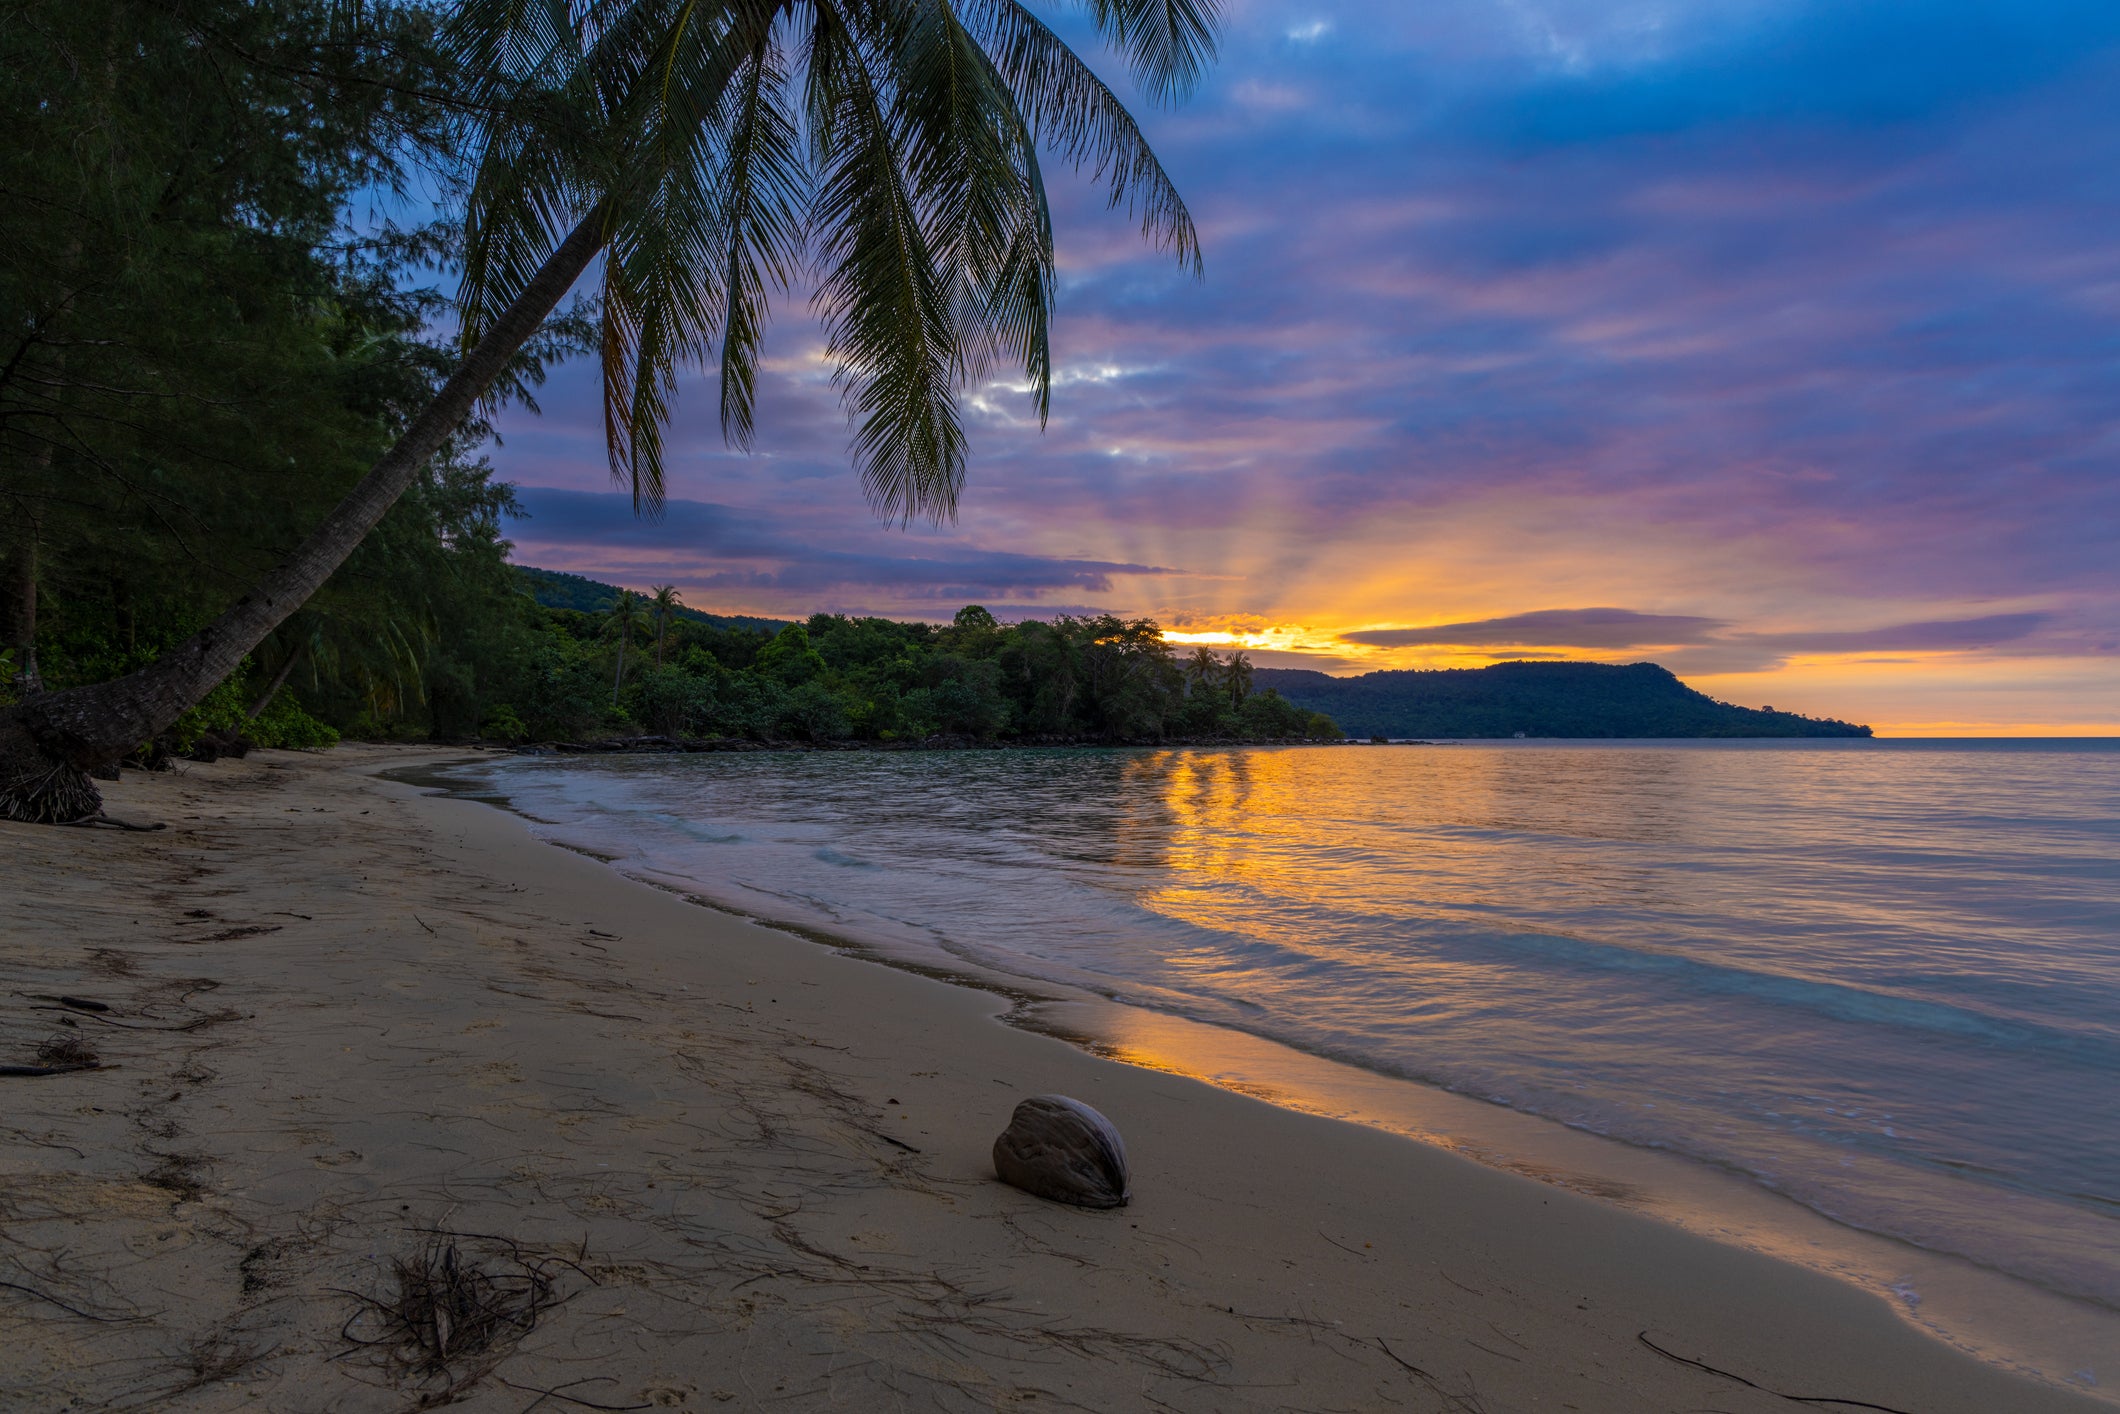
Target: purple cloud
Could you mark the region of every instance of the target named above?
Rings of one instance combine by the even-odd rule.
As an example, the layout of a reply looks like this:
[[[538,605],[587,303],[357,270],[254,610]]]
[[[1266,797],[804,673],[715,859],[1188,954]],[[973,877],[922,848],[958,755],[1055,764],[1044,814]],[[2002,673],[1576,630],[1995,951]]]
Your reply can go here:
[[[2051,614],[2036,612],[1990,615],[1967,619],[1905,623],[1858,630],[1826,630],[1762,633],[1733,632],[1726,621],[1697,616],[1642,613],[1621,608],[1543,610],[1492,619],[1400,629],[1356,631],[1340,635],[1341,641],[1368,647],[1558,648],[1612,652],[1678,649],[1663,655],[1668,666],[1703,674],[1767,672],[1797,655],[1970,651],[2022,645],[2054,620]],[[2085,651],[2081,643],[2046,644],[2045,653]],[[1513,651],[1508,656],[1551,656]]]
[[[2120,248],[2109,235],[2120,222],[2120,7],[2080,0],[1941,0],[1914,22],[1886,0],[1663,4],[1654,27],[1601,0],[1327,8],[1265,0],[1234,10],[1221,67],[1193,105],[1146,122],[1199,220],[1208,258],[1204,284],[1147,254],[1086,185],[1049,172],[1062,258],[1054,420],[1043,436],[1013,389],[973,390],[971,483],[957,528],[883,533],[868,520],[845,460],[846,429],[797,298],[782,302],[761,389],[760,456],[730,455],[714,429],[712,383],[689,378],[671,440],[672,494],[717,505],[776,552],[686,559],[738,608],[940,605],[944,588],[1189,617],[1261,615],[1342,632],[1381,622],[1524,634],[1545,603],[1654,603],[1669,610],[1649,647],[1680,645],[1702,672],[1816,652],[2111,653],[2120,621]],[[587,492],[606,484],[587,368],[557,378],[542,423],[511,416],[497,464],[520,482]],[[555,501],[522,536],[523,555],[568,567],[680,562],[607,517],[571,522]],[[1855,620],[1992,639],[1961,645],[1776,633],[1773,626]],[[1638,627],[1582,621],[1556,644],[1606,652]]]
[[[1972,650],[1998,647],[2024,641],[2054,618],[2051,614],[2034,612],[1992,615],[1969,619],[1910,623],[1865,630],[1741,635],[1737,641],[1773,647],[1789,653],[1839,653]]]
[[[675,581],[702,602],[834,607],[849,594],[890,605],[899,612],[948,614],[968,602],[1027,596],[1041,614],[1083,610],[1079,604],[1035,605],[1043,594],[1108,593],[1117,577],[1157,577],[1175,573],[1160,566],[982,550],[956,543],[922,545],[873,529],[866,538],[842,532],[835,543],[820,544],[803,533],[804,527],[722,505],[671,499],[654,521],[635,516],[628,495],[532,487],[519,492],[526,516],[509,528],[521,562],[582,563],[585,552],[610,573],[634,582]]]
[[[1604,649],[1701,643],[1727,626],[1723,621],[1697,616],[1649,614],[1618,608],[1544,610],[1479,621],[1401,629],[1357,631],[1340,635],[1342,641],[1373,647],[1454,646],[1557,646]]]

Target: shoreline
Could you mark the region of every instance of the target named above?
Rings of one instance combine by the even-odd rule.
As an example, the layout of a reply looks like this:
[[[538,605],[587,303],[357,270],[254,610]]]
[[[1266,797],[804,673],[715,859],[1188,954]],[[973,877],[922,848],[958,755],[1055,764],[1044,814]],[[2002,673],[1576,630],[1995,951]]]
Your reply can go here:
[[[374,779],[372,773],[463,753],[347,747],[322,759],[275,753],[119,783],[115,811],[170,821],[155,836],[1,826],[22,924],[7,961],[9,1058],[50,1031],[50,996],[111,1006],[93,1031],[103,1070],[11,1081],[3,1211],[20,1254],[0,1316],[11,1344],[0,1395],[111,1408],[151,1395],[164,1407],[402,1408],[406,1387],[339,1335],[356,1306],[423,1230],[503,1234],[522,1252],[566,1257],[559,1301],[465,1393],[468,1408],[514,1408],[555,1390],[605,1406],[1260,1409],[1338,1407],[1772,1410],[1788,1401],[1741,1384],[1925,1413],[2106,1409],[2102,1400],[1985,1364],[1913,1328],[1887,1303],[1846,1283],[1380,1130],[1278,1107],[1193,1078],[1117,1063],[997,1021],[1006,999],[861,960],[691,903],[539,840],[512,814]],[[1053,1207],[995,1183],[984,1152],[1016,1100],[1045,1090],[1075,1094],[1111,1114],[1135,1151],[1135,1205],[1107,1215]]]
[[[1762,742],[1872,742],[1884,739],[1861,733],[1763,733],[1742,735],[1543,737],[1356,737],[1259,738],[1174,736],[1138,739],[1047,737],[1017,739],[941,736],[915,740],[879,741],[851,737],[818,741],[721,737],[649,736],[519,742],[471,739],[454,746],[422,746],[415,749],[460,750],[533,757],[636,755],[872,752],[1083,751],[1324,747],[1409,747],[1529,745],[1564,743],[1572,745]]]
[[[620,877],[854,958],[1007,998],[1003,1024],[1066,1042],[1099,1058],[1195,1080],[1285,1109],[1376,1129],[1458,1155],[1489,1169],[1518,1174],[1670,1223],[1696,1235],[1805,1267],[1884,1301],[1908,1326],[1987,1362],[2059,1383],[2092,1365],[2120,1339],[2120,1311],[1844,1220],[1739,1173],[1692,1156],[1660,1150],[1243,1029],[1100,991],[1087,982],[1032,976],[949,952],[940,955],[752,909],[700,891],[698,884],[543,833],[543,842],[595,859]],[[556,825],[522,811],[490,777],[475,787],[442,765],[386,776],[493,806],[535,827]],[[483,759],[453,763],[476,770]]]

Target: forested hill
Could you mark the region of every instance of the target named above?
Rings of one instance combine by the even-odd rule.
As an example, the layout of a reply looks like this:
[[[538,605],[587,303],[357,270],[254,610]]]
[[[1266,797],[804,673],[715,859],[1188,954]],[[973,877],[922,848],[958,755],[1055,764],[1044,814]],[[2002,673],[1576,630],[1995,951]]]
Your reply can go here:
[[[1721,703],[1687,686],[1669,671],[1655,664],[1612,665],[1570,662],[1508,662],[1477,669],[1381,671],[1343,679],[1304,669],[1254,669],[1255,685],[1274,688],[1296,707],[1327,714],[1351,736],[1466,738],[1550,737],[1601,738],[1802,737],[1868,737],[1871,728],[1839,721]]]
[[[524,590],[542,607],[597,614],[609,611],[615,604],[621,591],[619,587],[570,573],[517,565],[512,567]],[[715,615],[681,605],[676,611],[676,618],[723,629],[738,628],[775,632],[786,626],[787,621],[748,616]]]

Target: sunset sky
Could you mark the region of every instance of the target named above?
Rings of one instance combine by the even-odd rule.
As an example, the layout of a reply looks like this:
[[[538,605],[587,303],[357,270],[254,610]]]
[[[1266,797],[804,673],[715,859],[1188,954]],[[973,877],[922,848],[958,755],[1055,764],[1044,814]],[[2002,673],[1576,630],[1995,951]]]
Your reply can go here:
[[[846,428],[801,297],[781,301],[755,455],[723,448],[710,378],[689,377],[671,444],[668,514],[646,525],[609,486],[591,370],[570,366],[545,391],[543,417],[509,414],[493,458],[532,515],[512,527],[518,560],[640,587],[674,580],[695,607],[792,617],[820,609],[942,619],[969,601],[1011,618],[1097,610],[1154,615],[1185,642],[1245,643],[1258,663],[1346,672],[1542,657],[1661,662],[1716,697],[1861,720],[1892,734],[2120,731],[2120,87],[2120,5],[2108,0],[1482,0],[1317,4],[1231,0],[1221,61],[1198,96],[1178,111],[1137,110],[1192,208],[1206,246],[1204,282],[1148,252],[1085,182],[1051,169],[1062,268],[1052,421],[1041,436],[1023,392],[998,383],[971,393],[971,480],[956,524],[899,530],[874,521],[845,458]]]

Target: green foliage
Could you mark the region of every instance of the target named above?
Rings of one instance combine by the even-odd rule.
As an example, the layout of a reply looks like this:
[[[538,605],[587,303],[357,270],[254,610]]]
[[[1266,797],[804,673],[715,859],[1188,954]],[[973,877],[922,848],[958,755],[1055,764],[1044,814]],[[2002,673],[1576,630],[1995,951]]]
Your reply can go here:
[[[338,743],[339,732],[309,715],[289,692],[279,692],[255,718],[248,715],[249,704],[240,676],[227,680],[181,716],[168,734],[167,743],[179,752],[190,752],[207,733],[243,737],[258,746],[293,749],[324,749]]]
[[[512,706],[506,703],[494,705],[486,714],[480,724],[480,735],[488,739],[506,742],[517,742],[529,738],[530,730]]]
[[[677,665],[648,668],[637,676],[626,695],[625,705],[631,719],[652,733],[664,735],[704,735],[725,724],[717,710],[719,703],[717,690],[718,664],[704,674],[695,674]]]
[[[646,603],[618,598],[597,613],[542,606],[521,592],[498,530],[513,500],[480,463],[453,463],[400,507],[312,607],[179,723],[169,745],[186,750],[206,731],[241,733],[261,745],[321,747],[344,735],[365,739],[579,740],[639,734],[826,742],[914,743],[936,737],[975,741],[1288,740],[1339,736],[1331,721],[1268,691],[1252,692],[1242,662],[1195,653],[1182,668],[1152,621],[1100,617],[1002,625],[981,611],[961,612],[949,626],[823,614],[770,631],[674,617],[667,622],[664,663],[654,663]],[[101,680],[131,670],[197,626],[168,601],[119,616],[120,601],[106,591],[48,615],[39,642],[48,677],[60,683]],[[283,682],[256,720],[245,707],[275,679]]]
[[[800,683],[787,693],[780,719],[781,725],[792,735],[812,741],[828,741],[848,736],[848,721],[845,706],[839,696],[818,679],[813,678]]]
[[[208,732],[236,732],[244,723],[244,703],[239,683],[232,679],[224,682],[182,715],[170,729],[169,736],[178,751],[191,751]]]
[[[785,687],[793,688],[817,679],[827,671],[825,660],[811,645],[807,626],[800,624],[791,624],[779,632],[757,655],[755,671]]]
[[[0,106],[12,116],[0,172],[0,553],[32,555],[52,607],[102,598],[115,647],[129,654],[141,616],[191,623],[245,588],[355,480],[409,409],[425,402],[446,359],[415,337],[429,303],[397,282],[390,241],[346,244],[337,218],[356,187],[390,178],[388,150],[417,137],[423,120],[395,99],[425,48],[430,23],[421,11],[385,3],[372,8],[364,42],[342,43],[326,0],[193,0],[161,5],[82,5],[63,0],[15,0],[0,27]]]
[[[439,138],[431,7],[383,2],[350,9],[331,0],[180,0],[158,5],[83,6],[62,0],[15,0],[0,31],[0,96],[16,121],[0,161],[0,557],[33,567],[34,601],[0,606],[0,620],[34,620],[43,684],[56,689],[104,681],[142,667],[202,626],[299,542],[433,396],[453,357],[424,333],[439,304],[408,277],[436,234],[378,229],[357,238],[340,223],[355,192],[389,187],[400,159]],[[171,732],[172,745],[229,730],[272,745],[322,746],[338,728],[392,736],[470,733],[495,693],[491,677],[528,658],[535,632],[517,612],[501,529],[514,498],[469,451],[486,430],[475,422],[430,467],[329,583]],[[496,391],[520,396],[565,340],[542,336]],[[255,721],[246,709],[261,694],[271,698]]]
[[[771,632],[672,619],[662,665],[629,648],[627,677],[613,704],[623,611],[616,603],[597,614],[543,607],[516,595],[505,610],[515,628],[492,638],[513,653],[474,664],[482,688],[481,732],[498,740],[570,740],[629,734],[776,741],[913,743],[937,737],[976,741],[1154,741],[1181,738],[1291,740],[1339,736],[1329,719],[1301,710],[1273,692],[1251,693],[1245,666],[1206,655],[1214,671],[1196,682],[1179,671],[1153,622],[1105,617],[1001,625],[981,610],[959,615],[950,626],[822,614]]]
[[[595,630],[587,627],[581,639],[568,631],[575,626],[548,613],[526,664],[521,665],[521,680],[510,685],[509,701],[518,705],[532,737],[539,739],[580,739],[597,733],[609,696],[609,677],[602,671],[593,649]],[[586,616],[569,616],[578,621]]]
[[[335,745],[340,739],[339,731],[308,714],[293,694],[284,690],[272,697],[265,709],[238,729],[260,746],[290,749],[317,750]]]

